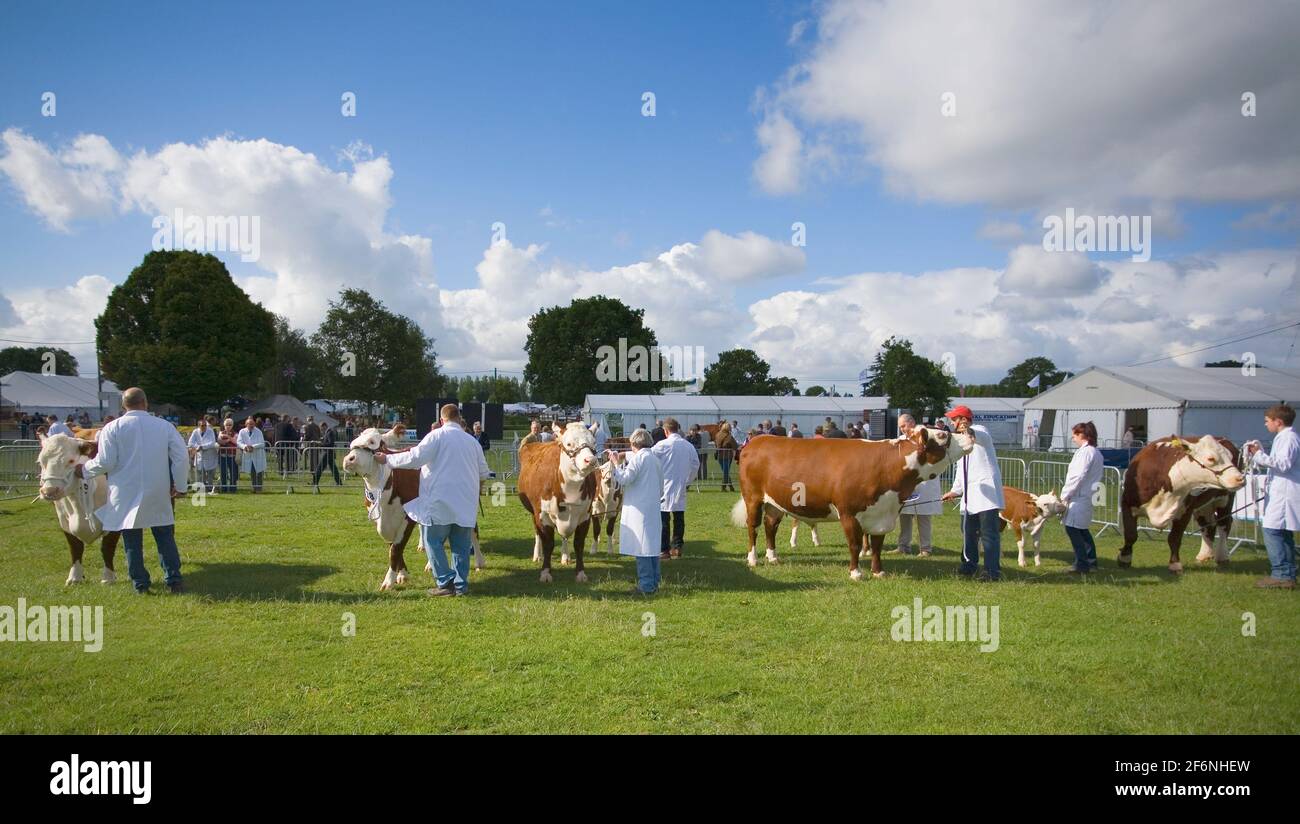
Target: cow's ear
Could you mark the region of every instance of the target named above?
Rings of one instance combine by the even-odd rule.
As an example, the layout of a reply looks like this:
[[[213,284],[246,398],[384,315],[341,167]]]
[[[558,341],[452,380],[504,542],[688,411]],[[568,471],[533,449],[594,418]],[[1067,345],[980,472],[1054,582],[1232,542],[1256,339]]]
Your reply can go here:
[[[924,426],[914,428],[912,435],[912,439],[917,445],[919,449],[924,450],[928,444],[930,438],[928,431]]]
[[[589,428],[589,431],[594,434],[599,430],[600,426],[599,422],[593,422]]]
[[[80,440],[78,448],[81,455],[89,455],[94,451],[95,445],[94,441]]]
[[[559,426],[558,422],[553,421],[552,426],[554,434],[561,437],[564,433],[564,429]]]

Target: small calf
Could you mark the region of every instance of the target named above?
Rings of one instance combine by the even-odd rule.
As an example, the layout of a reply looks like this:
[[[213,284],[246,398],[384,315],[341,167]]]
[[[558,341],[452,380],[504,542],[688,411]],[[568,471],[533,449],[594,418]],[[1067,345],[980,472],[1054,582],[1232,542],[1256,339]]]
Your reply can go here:
[[[1025,545],[1024,533],[1027,529],[1033,540],[1034,562],[1036,566],[1041,564],[1040,553],[1040,536],[1043,526],[1050,517],[1063,517],[1067,509],[1066,505],[1061,501],[1056,491],[1041,495],[1035,495],[1010,486],[1003,486],[1004,508],[999,512],[1001,521],[1000,530],[1004,530],[1006,524],[1010,524],[1015,531],[1019,553],[1018,565],[1022,567],[1026,566]]]
[[[599,551],[603,525],[606,538],[606,553],[615,553],[616,530],[623,503],[623,490],[616,485],[612,463],[606,462],[597,470],[598,476],[596,492],[592,502],[591,514],[592,528],[592,553]]]

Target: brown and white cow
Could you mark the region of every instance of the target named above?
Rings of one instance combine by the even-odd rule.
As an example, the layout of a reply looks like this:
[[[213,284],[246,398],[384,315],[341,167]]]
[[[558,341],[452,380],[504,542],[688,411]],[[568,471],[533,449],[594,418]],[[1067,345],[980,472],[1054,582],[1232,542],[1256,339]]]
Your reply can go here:
[[[849,576],[855,581],[863,577],[858,567],[859,552],[866,550],[869,534],[873,577],[884,577],[880,557],[885,535],[895,527],[901,506],[920,482],[934,478],[973,448],[973,438],[917,426],[909,437],[885,441],[759,437],[746,444],[740,474],[742,498],[732,509],[733,524],[749,528],[748,565],[756,567],[756,530],[761,517],[764,523],[768,563],[777,563],[775,544],[779,523],[786,514],[806,523],[839,521],[845,533],[850,553]]]
[[[98,443],[60,434],[40,437],[41,447],[37,460],[40,471],[40,499],[53,502],[59,525],[70,548],[72,565],[65,584],[84,582],[83,561],[85,546],[99,539],[104,566],[101,579],[104,584],[117,581],[113,561],[120,536],[119,532],[106,532],[94,511],[107,504],[108,492],[107,480],[104,475],[91,480],[75,477],[75,467],[95,457]]]
[[[1137,538],[1137,518],[1140,513],[1158,530],[1169,526],[1168,543],[1170,550],[1169,570],[1177,575],[1183,571],[1179,553],[1183,534],[1190,519],[1195,516],[1201,530],[1202,546],[1197,561],[1206,561],[1213,557],[1222,568],[1229,560],[1227,545],[1231,523],[1231,506],[1235,492],[1245,484],[1245,476],[1238,467],[1239,451],[1231,441],[1213,436],[1170,436],[1149,443],[1134,456],[1125,474],[1120,509],[1125,542],[1116,562],[1123,567],[1131,566],[1133,547]]]
[[[594,554],[599,551],[603,526],[606,536],[606,553],[615,553],[616,532],[618,520],[620,516],[623,502],[623,491],[615,482],[612,463],[607,462],[599,467],[595,499],[593,499],[591,513],[592,527],[592,545],[591,550]]]
[[[998,531],[1003,531],[1007,524],[1011,525],[1016,536],[1018,551],[1018,566],[1023,567],[1027,566],[1025,551],[1025,532],[1032,537],[1035,567],[1041,565],[1040,550],[1040,538],[1043,527],[1050,518],[1063,516],[1069,507],[1060,500],[1057,490],[1038,496],[1011,486],[1003,486],[1004,505],[999,514],[1001,521]]]
[[[571,422],[563,429],[553,425],[557,440],[524,444],[519,451],[520,470],[518,488],[520,500],[532,517],[535,536],[534,560],[542,560],[541,582],[552,582],[551,560],[557,533],[565,543],[572,536],[576,560],[576,580],[581,583],[587,580],[584,569],[583,548],[589,527],[592,504],[596,497],[598,465],[593,432],[580,422]]]
[[[375,452],[393,453],[391,445],[399,443],[392,432],[382,433],[377,429],[369,427],[351,442],[349,452],[342,462],[345,472],[361,475],[365,488],[365,500],[369,518],[375,523],[377,531],[389,548],[389,567],[380,586],[381,591],[407,583],[410,576],[404,560],[404,549],[417,524],[404,510],[404,505],[419,497],[420,469],[393,468],[374,459]],[[476,528],[472,540],[477,568],[481,570],[485,565]],[[430,568],[426,560],[425,571]]]

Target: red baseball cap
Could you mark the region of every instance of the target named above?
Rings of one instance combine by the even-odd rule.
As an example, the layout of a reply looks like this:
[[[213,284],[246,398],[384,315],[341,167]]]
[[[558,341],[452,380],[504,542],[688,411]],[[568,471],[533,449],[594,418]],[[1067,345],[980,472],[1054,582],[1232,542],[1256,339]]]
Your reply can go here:
[[[967,405],[958,405],[948,412],[946,413],[945,417],[950,418],[954,418],[959,416],[967,418],[969,420],[973,420],[973,414]]]

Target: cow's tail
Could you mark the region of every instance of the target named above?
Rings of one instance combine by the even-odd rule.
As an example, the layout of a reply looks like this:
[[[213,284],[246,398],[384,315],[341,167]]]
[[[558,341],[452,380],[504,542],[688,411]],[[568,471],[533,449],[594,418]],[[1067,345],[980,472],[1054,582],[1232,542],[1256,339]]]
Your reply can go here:
[[[747,527],[747,510],[745,501],[743,496],[736,501],[731,510],[731,521],[733,525],[738,528],[743,528]]]

